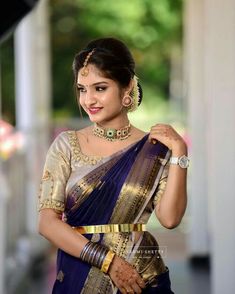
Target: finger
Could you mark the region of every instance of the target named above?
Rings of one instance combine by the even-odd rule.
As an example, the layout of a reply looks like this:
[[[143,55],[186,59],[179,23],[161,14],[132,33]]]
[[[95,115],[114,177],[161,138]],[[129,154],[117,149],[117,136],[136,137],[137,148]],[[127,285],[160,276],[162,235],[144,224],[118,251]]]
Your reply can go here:
[[[162,136],[163,137],[167,136],[167,132],[165,131],[158,131],[154,132],[150,135],[153,137],[157,137]]]
[[[162,131],[167,132],[172,131],[166,128],[159,128],[155,127],[157,128],[151,128],[150,133],[157,132],[164,132]]]
[[[171,137],[173,136],[166,131],[154,131],[150,133],[150,138],[158,139],[159,138],[167,137]]]
[[[157,124],[153,126],[152,125],[151,129],[169,129],[170,127],[170,126],[162,124]]]
[[[165,135],[158,133],[153,133],[149,135],[149,142],[154,144],[158,143],[156,142],[158,141],[164,137],[165,137]]]
[[[155,128],[151,129],[150,135],[151,133],[160,134],[162,132],[166,134],[167,136],[180,137],[180,135],[177,131],[176,133],[176,130],[169,126],[170,127],[160,128]]]
[[[135,282],[134,284],[133,282],[131,286],[133,290],[133,293],[138,293],[138,294],[142,292],[142,290],[140,286]]]
[[[127,294],[127,292],[125,288],[123,287],[118,287],[121,293],[123,294]]]
[[[150,134],[157,133],[170,133],[171,131],[167,129],[154,129],[152,130],[151,130]]]
[[[130,294],[128,293],[133,293],[134,294],[135,292],[133,287],[126,286],[125,288],[127,293]]]
[[[164,128],[158,127],[153,127],[150,129],[150,133],[154,132],[155,131],[160,131],[164,130]]]
[[[125,283],[121,282],[120,284],[119,282],[117,286],[121,292],[122,293],[127,294],[130,289],[131,292],[132,288],[130,286]]]
[[[137,283],[139,287],[140,286],[142,288],[146,287],[145,286],[145,283],[143,279],[139,273],[137,272],[136,272],[131,276],[133,277],[129,280],[131,285],[131,283]]]
[[[150,131],[150,133],[155,132],[160,132],[173,133],[177,133],[175,130],[170,127],[152,127]]]
[[[126,286],[126,281],[121,277],[123,276],[117,275],[116,276],[114,280],[113,278],[113,281],[118,288],[120,289],[121,293],[127,293],[126,291],[125,284]]]
[[[145,288],[145,286],[146,286],[144,281],[141,277],[139,278],[138,278],[136,282],[137,282],[137,283],[141,288]]]
[[[158,123],[152,126],[153,127],[165,127],[170,125],[162,123]]]

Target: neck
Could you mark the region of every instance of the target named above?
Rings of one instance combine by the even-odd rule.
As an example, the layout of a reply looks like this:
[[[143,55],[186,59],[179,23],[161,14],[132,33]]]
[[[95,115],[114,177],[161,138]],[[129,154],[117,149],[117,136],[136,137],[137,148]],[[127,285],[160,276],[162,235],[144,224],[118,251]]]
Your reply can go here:
[[[120,118],[120,116],[108,121],[105,121],[97,122],[97,125],[102,127],[103,128],[109,128],[118,129],[128,125],[129,124],[129,120],[127,115],[122,115]]]

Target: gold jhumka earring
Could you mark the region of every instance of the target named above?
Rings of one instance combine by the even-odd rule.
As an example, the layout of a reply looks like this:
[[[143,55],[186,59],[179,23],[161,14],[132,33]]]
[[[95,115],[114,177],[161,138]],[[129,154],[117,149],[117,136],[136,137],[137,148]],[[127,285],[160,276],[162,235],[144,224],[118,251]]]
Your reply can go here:
[[[95,49],[95,48],[90,52],[89,52],[84,62],[83,67],[81,70],[81,75],[83,76],[87,76],[89,73],[89,69],[87,67],[88,62],[93,53],[94,53]]]
[[[129,94],[124,97],[122,102],[124,107],[125,107],[129,110],[127,111],[130,112],[135,111],[138,107],[140,103],[140,94],[138,86],[138,79],[136,75],[134,75],[133,80],[134,83],[133,88]]]

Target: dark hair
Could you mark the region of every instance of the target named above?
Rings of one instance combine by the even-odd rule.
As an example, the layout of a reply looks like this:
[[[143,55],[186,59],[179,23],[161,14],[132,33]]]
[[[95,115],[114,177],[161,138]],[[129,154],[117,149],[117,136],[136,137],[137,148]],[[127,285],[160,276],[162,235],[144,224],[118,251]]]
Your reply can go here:
[[[88,64],[93,64],[103,73],[105,77],[109,78],[118,82],[121,87],[127,87],[135,74],[135,62],[133,58],[131,53],[127,47],[123,42],[119,40],[114,38],[109,37],[107,38],[103,38],[92,40],[83,50],[76,54],[72,65],[76,86],[78,73],[83,66],[86,58],[89,53],[94,49],[95,50],[88,60]],[[138,86],[140,95],[139,104],[141,103],[142,97],[142,89],[138,82]]]

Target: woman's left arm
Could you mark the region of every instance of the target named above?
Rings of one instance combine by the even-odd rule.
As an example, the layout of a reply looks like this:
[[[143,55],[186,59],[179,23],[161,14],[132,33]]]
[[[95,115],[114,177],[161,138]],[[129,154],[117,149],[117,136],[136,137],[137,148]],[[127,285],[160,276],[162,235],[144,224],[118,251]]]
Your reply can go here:
[[[182,168],[178,165],[170,164],[166,187],[161,199],[156,206],[155,211],[157,217],[162,225],[167,228],[172,229],[179,225],[183,216],[184,215],[187,203],[187,168]],[[163,124],[157,124],[151,128],[149,139],[152,143],[153,142],[159,141],[168,147],[171,151],[173,157],[179,157],[183,155],[187,155],[187,146],[183,139],[171,126]]]

